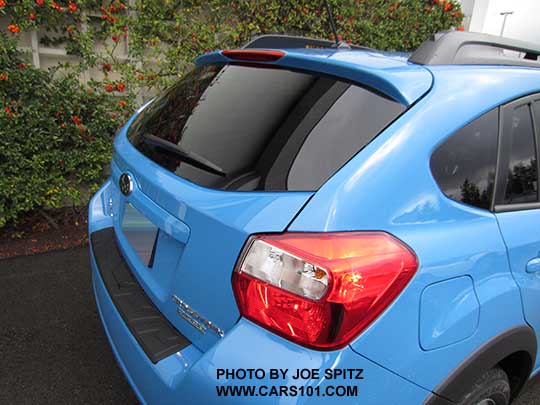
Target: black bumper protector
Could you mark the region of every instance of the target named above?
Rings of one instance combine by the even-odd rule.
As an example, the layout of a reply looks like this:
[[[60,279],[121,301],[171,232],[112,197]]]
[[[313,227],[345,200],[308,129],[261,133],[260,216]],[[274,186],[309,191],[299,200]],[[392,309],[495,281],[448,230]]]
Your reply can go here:
[[[154,364],[166,357],[183,349],[191,344],[189,340],[175,329],[153,304],[133,275],[118,247],[114,229],[110,227],[92,233],[90,237],[92,250],[99,272],[107,290],[116,308],[134,337],[148,357]]]

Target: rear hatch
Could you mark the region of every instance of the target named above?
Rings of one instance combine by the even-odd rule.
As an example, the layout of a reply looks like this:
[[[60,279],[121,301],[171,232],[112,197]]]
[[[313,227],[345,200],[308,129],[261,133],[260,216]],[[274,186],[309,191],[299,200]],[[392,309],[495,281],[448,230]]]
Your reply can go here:
[[[119,244],[136,277],[152,300],[175,327],[204,352],[232,328],[239,318],[231,283],[232,272],[247,238],[254,233],[283,232],[317,189],[343,165],[406,109],[405,105],[374,89],[320,73],[295,70],[274,65],[230,63],[212,63],[195,69],[174,86],[155,99],[132,119],[116,138],[112,170],[113,183],[118,189],[122,174],[129,175],[133,183],[131,191],[111,202]]]

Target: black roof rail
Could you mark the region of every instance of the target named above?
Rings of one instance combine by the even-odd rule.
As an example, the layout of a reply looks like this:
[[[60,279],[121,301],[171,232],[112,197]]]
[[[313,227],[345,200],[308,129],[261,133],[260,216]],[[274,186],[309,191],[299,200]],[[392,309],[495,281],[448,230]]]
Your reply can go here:
[[[540,67],[540,45],[486,34],[457,31],[444,31],[436,34],[426,41],[410,56],[409,61],[415,63],[425,65],[498,65],[521,66]],[[514,54],[504,51],[514,51]]]
[[[244,49],[256,48],[275,49],[298,48],[336,48],[336,45],[334,41],[323,39],[318,39],[299,36],[284,35],[278,34],[268,34],[254,37],[254,38],[241,47]],[[346,44],[343,48],[345,49],[349,48],[354,49],[371,49],[353,44]]]

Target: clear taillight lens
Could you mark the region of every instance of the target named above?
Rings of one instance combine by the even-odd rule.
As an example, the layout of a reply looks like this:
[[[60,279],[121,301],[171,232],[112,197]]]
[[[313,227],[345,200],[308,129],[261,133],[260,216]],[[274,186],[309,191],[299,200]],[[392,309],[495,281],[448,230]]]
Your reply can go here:
[[[415,254],[399,240],[384,232],[343,232],[339,233],[295,233],[275,235],[258,235],[251,238],[233,275],[233,288],[242,316],[299,344],[318,349],[330,350],[345,346],[368,326],[399,294],[413,276],[418,266]]]
[[[254,239],[240,267],[240,272],[254,277],[285,290],[307,298],[317,300],[323,297],[328,287],[329,276],[327,271],[287,252],[261,239]]]

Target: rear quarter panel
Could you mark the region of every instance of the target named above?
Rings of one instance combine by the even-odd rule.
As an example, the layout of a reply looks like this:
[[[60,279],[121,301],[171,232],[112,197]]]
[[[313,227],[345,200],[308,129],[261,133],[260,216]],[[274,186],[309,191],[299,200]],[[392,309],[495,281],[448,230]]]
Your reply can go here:
[[[433,67],[434,83],[432,90],[346,165],[320,189],[292,224],[288,231],[321,231],[384,230],[400,238],[416,252],[420,265],[416,275],[402,294],[372,325],[350,345],[353,350],[429,390],[433,390],[448,374],[481,345],[492,337],[514,326],[524,324],[520,293],[509,270],[506,251],[494,214],[450,200],[440,191],[430,171],[429,160],[434,149],[454,132],[475,118],[497,106],[520,96],[540,90],[540,74],[530,69],[497,67],[456,67]],[[452,343],[428,350],[420,345],[420,302],[422,293],[427,286],[462,276],[473,279],[474,292],[467,292],[469,298],[474,294],[480,308],[475,321],[466,320],[469,330],[472,322],[478,323],[463,339],[449,339]],[[471,301],[460,310],[458,300],[449,315],[437,308],[422,308],[425,313],[440,311],[439,322],[460,322],[471,318]]]

